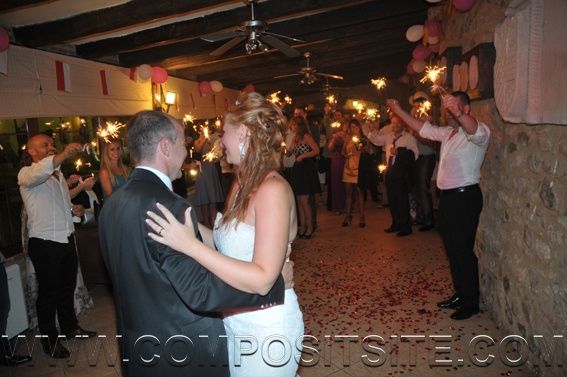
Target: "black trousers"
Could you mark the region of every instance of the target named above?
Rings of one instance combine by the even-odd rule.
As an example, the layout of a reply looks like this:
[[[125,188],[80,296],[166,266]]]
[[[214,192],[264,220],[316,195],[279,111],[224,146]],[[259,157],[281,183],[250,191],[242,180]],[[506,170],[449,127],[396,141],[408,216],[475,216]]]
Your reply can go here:
[[[483,198],[482,193],[478,185],[473,185],[463,192],[442,190],[440,195],[439,216],[439,227],[449,261],[453,284],[455,291],[463,300],[463,305],[468,306],[479,305],[479,290],[478,261],[474,251],[474,246],[479,219],[483,204]]]
[[[78,323],[74,309],[74,293],[77,281],[78,261],[75,246],[74,236],[70,236],[67,244],[30,237],[28,245],[28,253],[35,269],[38,286],[38,297],[36,302],[39,330],[41,335],[48,335],[51,341],[55,340],[59,333],[56,326],[56,315],[59,325],[61,334],[71,333],[78,328]]]
[[[392,227],[399,229],[402,231],[407,231],[411,230],[411,222],[409,198],[410,187],[411,183],[401,175],[387,174],[386,175],[385,182],[388,196],[389,206],[392,218]]]
[[[8,316],[10,311],[10,301],[8,285],[7,276],[5,267],[4,262],[0,262],[0,336],[6,335],[7,323]],[[2,337],[0,341],[0,358],[10,354],[9,343],[7,338]]]
[[[432,197],[430,189],[431,178],[436,164],[436,156],[432,154],[430,155],[420,155],[416,162],[414,170],[414,181],[413,194],[417,204],[416,211],[416,221],[424,225],[433,225],[434,223]]]

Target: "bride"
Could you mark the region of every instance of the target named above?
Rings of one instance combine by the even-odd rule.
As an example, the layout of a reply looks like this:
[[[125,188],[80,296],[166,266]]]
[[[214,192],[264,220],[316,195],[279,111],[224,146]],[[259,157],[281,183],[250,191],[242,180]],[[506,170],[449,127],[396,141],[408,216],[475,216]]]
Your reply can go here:
[[[280,151],[287,120],[278,107],[269,103],[257,92],[246,95],[236,109],[225,116],[223,141],[228,162],[238,167],[237,179],[227,199],[226,213],[217,215],[213,232],[200,225],[204,244],[196,239],[191,226],[189,210],[186,216],[186,226],[178,222],[166,208],[158,204],[162,217],[149,211],[147,223],[155,233],[148,233],[151,238],[193,258],[227,283],[242,291],[265,295],[275,282],[291,249],[291,243],[297,232],[297,221],[293,193],[287,182],[279,173]],[[231,377],[272,376],[296,376],[301,349],[301,338],[304,332],[303,319],[294,290],[288,288],[285,293],[285,303],[267,308],[258,307],[223,313],[223,319],[228,338],[230,373]]]

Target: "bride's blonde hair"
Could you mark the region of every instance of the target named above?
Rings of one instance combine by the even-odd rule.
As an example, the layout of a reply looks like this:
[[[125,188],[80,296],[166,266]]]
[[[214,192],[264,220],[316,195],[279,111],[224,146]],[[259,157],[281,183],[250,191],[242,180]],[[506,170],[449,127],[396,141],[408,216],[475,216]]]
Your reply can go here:
[[[266,101],[264,97],[257,93],[253,92],[244,96],[234,111],[228,112],[225,117],[225,122],[235,127],[243,125],[248,129],[248,139],[245,143],[246,150],[241,158],[237,176],[240,187],[235,197],[234,204],[229,208],[223,218],[223,223],[226,224],[234,218],[238,222],[243,220],[246,214],[251,195],[255,192],[268,173],[274,170],[280,170],[281,147],[286,129],[287,122],[286,118],[279,107]]]

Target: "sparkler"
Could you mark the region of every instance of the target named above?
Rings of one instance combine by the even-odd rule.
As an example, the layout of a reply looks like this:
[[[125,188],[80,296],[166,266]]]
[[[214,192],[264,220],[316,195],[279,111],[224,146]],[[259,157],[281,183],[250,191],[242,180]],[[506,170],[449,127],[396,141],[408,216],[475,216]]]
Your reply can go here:
[[[208,127],[206,126],[208,125],[204,125],[203,127],[202,125],[202,129],[205,139],[207,139],[208,140],[210,136]]]
[[[215,126],[216,128],[220,128],[222,126],[222,122],[220,118],[217,118],[215,121]]]
[[[292,103],[292,99],[289,95],[285,95],[284,100],[285,103],[289,105],[293,104]]]
[[[185,114],[183,120],[186,123],[193,123],[195,119],[193,115],[191,114]]]
[[[437,82],[441,74],[446,68],[446,67],[431,66],[427,66],[425,72],[425,76],[419,81],[422,83],[429,81],[433,84],[430,90],[438,89],[443,95],[447,94],[446,90],[440,85]]]
[[[365,109],[365,104],[361,101],[355,100],[353,101],[352,102],[352,106],[357,110],[359,114],[363,112]]]
[[[381,164],[379,165],[378,166],[378,170],[380,174],[384,173],[385,170],[386,172],[387,166],[388,165]]]
[[[221,159],[223,155],[222,150],[222,148],[217,144],[219,143],[215,143],[210,151],[203,156],[203,161],[211,162],[215,162]]]
[[[425,116],[425,117],[429,116],[428,112],[431,108],[432,105],[430,101],[427,100],[420,103],[417,109],[417,114],[418,112],[419,117]]]
[[[112,122],[108,121],[107,123],[106,121],[106,126],[101,128],[96,132],[97,136],[101,138],[107,143],[109,143],[111,139],[113,139],[118,138],[119,134],[119,130],[124,127],[124,124],[122,124],[118,122]]]
[[[77,171],[79,171],[83,165],[82,158],[81,160],[80,158],[76,160],[74,164],[75,164],[75,167]]]
[[[331,128],[339,128],[341,127],[341,123],[336,121],[332,123],[331,124]]]
[[[371,84],[375,86],[377,90],[381,90],[385,88],[386,86],[386,79],[383,77],[378,77],[380,78],[372,79],[371,80]]]
[[[281,100],[279,96],[279,95],[281,92],[282,91],[277,91],[272,93],[271,93],[267,99],[267,101],[275,105],[281,105]]]
[[[365,114],[365,118],[373,121],[380,118],[380,114],[379,114],[377,109],[375,108],[367,108]]]
[[[359,136],[358,138],[356,135],[352,137],[352,141],[357,144],[360,142]]]
[[[334,105],[332,104],[337,104],[337,100],[335,96],[331,94],[326,97],[326,100],[329,104]]]

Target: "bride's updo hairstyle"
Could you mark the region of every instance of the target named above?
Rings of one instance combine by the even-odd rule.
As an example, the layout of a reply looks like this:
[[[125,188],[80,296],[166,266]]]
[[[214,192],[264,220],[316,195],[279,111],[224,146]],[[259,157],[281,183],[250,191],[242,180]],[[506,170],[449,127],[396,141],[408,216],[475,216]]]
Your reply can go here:
[[[223,223],[227,223],[234,218],[239,222],[244,219],[251,195],[255,192],[268,173],[274,170],[278,171],[280,167],[281,149],[287,125],[287,120],[279,107],[266,101],[264,97],[258,93],[253,92],[245,95],[241,99],[234,111],[228,112],[225,116],[225,122],[235,127],[243,125],[248,129],[248,138],[244,142],[239,169],[237,175],[240,186],[235,198],[234,204],[223,217]]]

